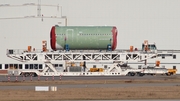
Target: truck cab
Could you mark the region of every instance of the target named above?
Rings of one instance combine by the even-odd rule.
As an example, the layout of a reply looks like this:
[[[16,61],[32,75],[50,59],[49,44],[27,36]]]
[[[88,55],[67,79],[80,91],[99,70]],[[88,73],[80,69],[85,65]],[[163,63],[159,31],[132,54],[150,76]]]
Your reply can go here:
[[[143,44],[142,42],[142,51],[145,52],[151,52],[156,53],[157,52],[157,48],[155,43],[148,43],[148,41],[146,39]]]

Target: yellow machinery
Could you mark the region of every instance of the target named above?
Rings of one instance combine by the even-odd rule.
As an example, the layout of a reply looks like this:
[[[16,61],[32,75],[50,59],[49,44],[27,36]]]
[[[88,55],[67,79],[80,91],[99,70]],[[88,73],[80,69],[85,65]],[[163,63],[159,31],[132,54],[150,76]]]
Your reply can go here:
[[[83,62],[80,62],[80,65],[81,67],[85,65],[84,64]]]
[[[177,71],[177,69],[168,69],[168,73],[166,75],[170,76],[171,75],[175,75]]]
[[[166,74],[167,76],[174,75],[176,74],[177,70],[178,69],[174,68],[172,69],[167,69],[168,71]],[[160,65],[160,61],[156,61],[156,67],[159,67]]]
[[[69,66],[73,67],[77,66],[77,61],[76,63],[74,62],[66,62],[66,65]],[[81,67],[83,67],[84,66],[84,62],[80,62],[79,65]]]
[[[76,66],[76,63],[72,62],[66,62],[66,65],[69,66],[73,67]]]
[[[103,72],[103,68],[90,68],[90,72]]]

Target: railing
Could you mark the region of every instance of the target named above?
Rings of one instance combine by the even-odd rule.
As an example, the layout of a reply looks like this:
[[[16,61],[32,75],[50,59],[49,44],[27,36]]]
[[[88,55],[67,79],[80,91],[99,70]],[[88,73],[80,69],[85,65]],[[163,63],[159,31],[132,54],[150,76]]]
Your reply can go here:
[[[27,53],[32,54],[36,54],[40,53],[47,54],[57,54],[55,53],[60,54],[60,53],[67,54],[75,53],[79,54],[83,53],[87,54],[91,53],[89,54],[98,54],[96,53],[101,54],[102,52],[102,54],[104,53],[109,54],[107,53],[111,54],[118,53],[116,54],[122,53],[129,54],[133,53],[132,54],[136,53],[135,54],[137,53],[140,54],[148,54],[146,53],[151,54],[167,54],[180,53],[180,50],[160,50],[149,52],[139,51],[141,50],[130,52],[130,50],[125,49],[121,50],[111,51],[101,50],[103,51],[97,50],[72,50],[68,51],[68,52],[64,50],[54,51],[50,50],[46,51],[42,51],[41,49],[37,49],[33,51],[28,51],[24,49],[7,49],[6,54],[9,57],[11,57],[15,55],[22,55]]]
[[[41,49],[37,49],[33,51],[28,51],[24,49],[7,49],[7,52],[5,53],[10,54],[16,54],[31,53],[50,53],[48,52],[57,53],[76,53],[74,52],[81,53],[98,53],[96,52],[101,53],[105,53],[103,52],[110,53],[123,53],[130,52],[130,50],[125,49],[112,51],[102,50],[73,50],[67,51],[63,50],[53,51],[54,50],[42,51]],[[135,52],[143,52],[139,50],[137,51],[132,51]],[[180,50],[179,51],[180,53]]]

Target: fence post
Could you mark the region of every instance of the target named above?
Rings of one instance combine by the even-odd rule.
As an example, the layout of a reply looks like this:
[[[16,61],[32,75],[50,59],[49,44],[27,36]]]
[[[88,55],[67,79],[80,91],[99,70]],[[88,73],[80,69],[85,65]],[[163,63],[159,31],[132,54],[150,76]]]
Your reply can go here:
[[[10,81],[10,77],[8,75],[8,81]]]
[[[25,81],[25,78],[23,74],[23,81]]]
[[[54,76],[53,74],[52,80],[54,81]]]
[[[48,78],[46,78],[45,81],[48,81]]]
[[[16,80],[14,81],[17,81],[17,77],[16,75]]]
[[[61,74],[60,76],[60,82],[61,80]]]
[[[38,74],[38,81],[40,81],[40,76]]]

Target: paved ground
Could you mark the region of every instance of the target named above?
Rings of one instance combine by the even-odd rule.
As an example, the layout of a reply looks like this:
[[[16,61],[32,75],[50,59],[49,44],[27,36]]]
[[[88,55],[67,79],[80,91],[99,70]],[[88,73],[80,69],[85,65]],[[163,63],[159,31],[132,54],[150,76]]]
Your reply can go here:
[[[165,78],[166,77],[168,76],[157,75],[157,76],[146,75],[142,77],[138,76],[132,76],[134,77],[130,76],[69,76],[55,77],[54,76],[54,80],[59,80],[61,77],[61,80],[122,80],[137,79],[142,79],[140,80],[147,79],[160,80]],[[17,81],[23,81],[23,79],[26,81],[34,80],[38,80],[38,77],[24,77],[24,78],[21,76],[17,76]],[[0,82],[3,81],[8,81],[8,77],[10,81],[14,81],[16,80],[16,76],[0,76]],[[53,77],[39,77],[40,80],[52,80],[53,78]],[[176,75],[176,76],[180,76],[180,75]]]
[[[153,87],[159,86],[163,87],[161,86],[177,86],[180,84],[178,83],[162,83],[164,84],[160,83],[149,83],[151,84],[144,83],[140,84],[136,84],[130,83],[132,84],[81,84],[75,85],[77,84],[71,85],[72,84],[62,85],[54,85],[52,86],[57,86],[57,88],[111,88],[126,87],[150,87],[154,86]],[[16,90],[34,90],[35,88],[35,86],[0,86],[0,89],[7,89],[11,90],[9,89]],[[51,86],[50,84],[49,86]]]
[[[180,101],[180,100],[174,100],[168,99],[170,100],[104,100],[107,101]],[[79,100],[82,101],[105,101],[103,100]],[[67,100],[70,101],[80,101],[78,100]],[[62,101],[63,101],[63,100],[62,99]]]
[[[104,100],[107,101],[180,101],[180,100],[174,100],[168,99],[170,100]],[[105,101],[103,100],[79,100],[82,101]],[[70,101],[80,101],[78,100],[67,100]],[[63,101],[62,99],[61,101]]]
[[[58,85],[54,85],[52,86],[57,86],[57,88],[87,88],[85,87],[92,88],[97,88],[102,87],[100,88],[113,87],[142,87],[159,86],[179,86],[180,84],[178,83],[143,83],[139,84],[135,83],[127,83],[123,84],[77,84],[79,85],[75,84]],[[75,77],[69,76],[67,77],[63,76],[62,75],[61,80],[133,80],[131,79],[136,80],[161,80],[161,79],[163,80],[167,77],[165,76],[160,75],[154,76],[147,75],[142,77],[136,76],[133,77],[129,76],[93,76],[89,77],[85,76],[79,76]],[[15,81],[17,77],[17,81],[23,81],[23,78],[26,81],[30,81],[32,78],[32,82],[35,81],[39,80],[38,79],[38,77],[24,77],[24,78],[21,76],[15,77],[17,76],[0,76],[0,81],[8,81],[8,78],[10,78],[10,81]],[[31,90],[35,89],[35,86],[0,86],[0,89],[31,89]],[[41,77],[39,78],[42,82],[42,80],[46,80],[48,78],[48,80],[52,80],[53,77]],[[58,80],[61,78],[59,77],[54,77],[54,80]],[[176,75],[179,76],[180,76],[180,75]],[[51,86],[50,84],[49,86]]]

